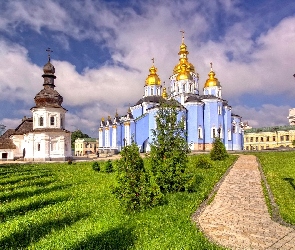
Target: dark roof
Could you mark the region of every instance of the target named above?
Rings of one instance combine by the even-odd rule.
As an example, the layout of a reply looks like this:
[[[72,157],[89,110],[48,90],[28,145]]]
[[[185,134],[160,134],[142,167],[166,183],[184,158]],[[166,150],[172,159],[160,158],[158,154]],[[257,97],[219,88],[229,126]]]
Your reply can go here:
[[[56,128],[39,128],[32,130],[35,132],[61,132],[72,133],[69,131],[64,129]]]
[[[285,125],[283,126],[278,126],[266,127],[256,128],[246,129],[245,128],[244,133],[250,133],[267,132],[284,131],[295,130],[295,126],[293,125]]]
[[[5,138],[1,137],[0,140],[0,149],[16,149],[16,146],[11,139],[7,138]]]
[[[202,102],[202,97],[201,99],[199,95],[191,95],[193,96],[189,96],[186,100],[185,102],[187,103],[188,102]]]
[[[221,99],[213,95],[200,95],[199,98],[202,99]]]
[[[25,134],[30,132],[33,131],[33,118],[24,118],[21,123],[15,130],[14,134],[19,135]]]
[[[159,102],[166,100],[161,96],[147,96],[142,98],[135,104],[137,105],[142,104],[144,102],[161,103]]]
[[[242,117],[236,114],[233,114],[232,112],[231,116],[235,116],[241,118],[242,118]]]
[[[14,134],[15,130],[16,129],[9,129],[7,130],[6,131],[1,137],[0,135],[0,138],[8,138],[12,135]]]

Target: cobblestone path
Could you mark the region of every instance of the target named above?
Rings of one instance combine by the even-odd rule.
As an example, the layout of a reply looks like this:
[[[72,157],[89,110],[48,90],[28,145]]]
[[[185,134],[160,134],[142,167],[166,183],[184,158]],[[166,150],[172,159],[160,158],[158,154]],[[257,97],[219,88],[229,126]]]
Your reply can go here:
[[[295,249],[295,230],[291,228],[283,226],[271,220],[264,198],[261,183],[261,178],[255,156],[247,155],[241,155],[222,183],[214,199],[197,218],[197,222],[204,233],[213,241],[222,246],[234,249]]]

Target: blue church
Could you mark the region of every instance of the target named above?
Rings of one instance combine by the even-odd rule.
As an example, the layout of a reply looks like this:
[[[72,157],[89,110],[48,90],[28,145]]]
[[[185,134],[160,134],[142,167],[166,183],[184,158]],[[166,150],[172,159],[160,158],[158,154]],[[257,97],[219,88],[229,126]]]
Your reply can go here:
[[[241,117],[232,113],[232,108],[226,100],[222,99],[222,88],[212,68],[212,62],[208,78],[204,84],[203,89],[203,94],[199,94],[199,76],[195,71],[195,67],[188,60],[188,52],[183,36],[179,52],[179,63],[174,67],[170,82],[169,92],[165,87],[162,87],[160,79],[157,73],[157,68],[153,64],[149,70],[149,74],[146,79],[143,92],[143,97],[134,105],[129,108],[126,115],[120,116],[116,113],[113,119],[109,115],[107,119],[102,118],[99,129],[99,151],[104,153],[119,152],[125,145],[129,145],[133,139],[137,145],[141,152],[149,152],[152,139],[152,129],[156,129],[156,123],[155,119],[157,112],[159,103],[164,100],[174,99],[178,101],[184,111],[184,116],[186,123],[187,137],[187,141],[190,146],[191,150],[203,151],[207,151],[211,149],[214,138],[219,136],[227,150],[243,150],[243,133]]]

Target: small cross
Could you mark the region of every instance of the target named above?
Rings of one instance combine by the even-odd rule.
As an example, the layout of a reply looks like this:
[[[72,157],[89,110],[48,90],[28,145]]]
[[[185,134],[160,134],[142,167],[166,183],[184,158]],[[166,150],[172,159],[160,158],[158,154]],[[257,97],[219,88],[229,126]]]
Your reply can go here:
[[[211,62],[210,61],[211,68],[211,72],[213,70],[212,67],[213,63]]]
[[[185,31],[181,30],[180,32],[182,33],[182,42],[184,42],[184,35]]]
[[[50,53],[53,52],[49,47],[45,50],[48,52],[48,60],[50,63]]]
[[[151,59],[153,63],[154,65],[154,58]]]

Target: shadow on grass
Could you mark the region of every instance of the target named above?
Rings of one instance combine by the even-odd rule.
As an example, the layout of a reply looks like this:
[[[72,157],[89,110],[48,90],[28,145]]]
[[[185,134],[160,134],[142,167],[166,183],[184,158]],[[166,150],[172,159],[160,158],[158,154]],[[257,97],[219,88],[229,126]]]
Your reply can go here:
[[[18,176],[17,178],[11,179],[4,179],[0,181],[0,185],[12,185],[17,183],[22,182],[33,180],[45,177],[53,177],[53,175],[51,174],[41,174],[39,175],[35,174],[37,175]]]
[[[46,169],[31,169],[33,168],[25,169],[12,169],[12,168],[4,171],[0,171],[0,176],[1,178],[5,178],[14,176],[18,176],[28,174],[41,174],[50,173],[50,171]]]
[[[66,185],[58,185],[48,188],[40,188],[33,191],[27,190],[29,191],[23,190],[25,191],[17,191],[12,193],[4,194],[0,196],[0,202],[7,202],[11,201],[15,199],[25,199],[35,195],[43,194],[47,194],[52,192],[64,189],[69,187],[72,184],[68,184]]]
[[[294,179],[293,178],[283,178],[283,180],[288,181],[286,182],[290,182],[288,183],[293,187],[294,191],[295,189]]]
[[[72,250],[100,249],[109,250],[121,250],[130,249],[131,246],[133,246],[136,239],[131,228],[119,227],[117,227],[109,230],[98,235],[94,235],[90,236],[84,241],[75,246],[71,247]]]
[[[63,197],[59,197],[45,200],[32,201],[31,203],[24,205],[16,207],[12,209],[6,211],[0,212],[0,223],[8,220],[12,217],[25,215],[27,212],[31,211],[35,211],[39,209],[41,209],[47,206],[52,205],[63,202],[63,201],[67,201],[68,196],[61,196]]]
[[[29,224],[28,226],[20,228],[19,231],[15,232],[4,238],[0,239],[0,249],[22,249],[27,247],[31,244],[36,242],[47,235],[53,230],[59,230],[71,225],[83,218],[89,216],[86,214],[75,214],[75,215],[49,220],[45,222],[36,224]]]
[[[14,186],[10,186],[2,187],[0,193],[4,191],[11,191],[16,190],[22,188],[35,186],[40,187],[45,187],[57,181],[53,179],[48,179],[50,180],[42,179],[40,180],[36,179],[38,180],[28,181],[30,182],[25,182],[21,184]]]

